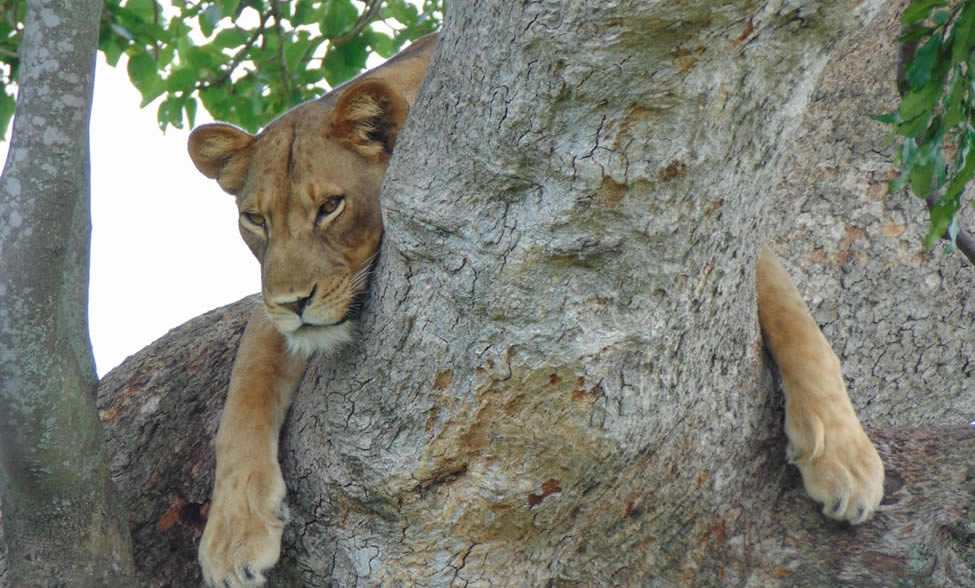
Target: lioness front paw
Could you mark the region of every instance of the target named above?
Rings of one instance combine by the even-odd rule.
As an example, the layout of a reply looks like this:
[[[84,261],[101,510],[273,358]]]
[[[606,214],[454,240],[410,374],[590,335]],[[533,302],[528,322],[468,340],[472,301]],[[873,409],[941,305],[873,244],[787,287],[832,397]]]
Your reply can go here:
[[[280,552],[280,545],[283,528],[288,518],[287,508],[284,502],[286,489],[278,464],[273,462],[262,465],[247,465],[230,468],[222,475],[218,473],[207,522],[198,554],[206,586],[225,588],[260,586],[266,582],[263,573],[277,562]]]
[[[799,467],[807,493],[815,500],[823,504],[823,513],[830,518],[849,521],[853,525],[866,521],[878,507],[883,497],[884,466],[874,446],[863,430],[851,406],[842,407],[799,414],[787,419],[786,431],[790,439],[787,454],[789,461]]]

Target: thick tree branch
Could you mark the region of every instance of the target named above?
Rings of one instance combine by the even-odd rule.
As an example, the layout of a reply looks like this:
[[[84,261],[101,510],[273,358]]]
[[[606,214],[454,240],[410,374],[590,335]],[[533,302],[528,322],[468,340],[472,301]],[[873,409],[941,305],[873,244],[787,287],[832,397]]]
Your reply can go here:
[[[692,556],[698,585],[744,585],[746,576],[768,585],[813,586],[840,583],[865,587],[884,586],[890,578],[907,578],[910,585],[968,585],[975,577],[975,533],[971,530],[975,509],[975,431],[963,426],[901,430],[869,429],[887,469],[886,498],[874,519],[855,528],[826,519],[805,493],[798,471],[784,462],[784,436],[778,433],[757,447],[753,460],[764,465],[747,473],[751,489],[694,528],[680,530],[698,537]],[[99,388],[99,409],[116,459],[113,471],[135,532],[138,575],[160,585],[191,586],[199,582],[195,553],[211,489],[214,464],[212,442],[238,340],[257,297],[252,297],[192,320],[132,358],[104,378]],[[652,497],[635,497],[629,513],[620,512],[620,525],[636,525],[653,511]],[[768,485],[776,486],[773,499],[756,508],[754,502]],[[301,577],[279,579],[283,587],[301,581]],[[294,478],[288,483],[293,492],[303,484]],[[433,493],[448,477],[425,490]],[[558,495],[542,498],[542,503],[559,500]],[[370,509],[375,506],[360,502],[355,508]],[[299,434],[293,426],[286,435]],[[634,559],[641,567],[651,563]]]

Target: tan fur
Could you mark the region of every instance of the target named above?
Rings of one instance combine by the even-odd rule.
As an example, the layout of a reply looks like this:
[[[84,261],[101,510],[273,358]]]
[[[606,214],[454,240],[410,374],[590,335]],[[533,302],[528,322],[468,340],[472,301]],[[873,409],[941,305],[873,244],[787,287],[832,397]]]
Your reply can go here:
[[[294,391],[303,376],[309,354],[320,349],[326,353],[351,339],[350,311],[363,289],[382,234],[379,192],[391,151],[420,85],[437,40],[433,35],[417,42],[379,68],[333,90],[321,99],[296,107],[255,136],[223,123],[203,125],[190,134],[188,149],[196,168],[238,199],[241,235],[261,264],[263,304],[251,317],[235,362],[227,400],[216,441],[217,467],[214,492],[198,555],[208,586],[257,586],[264,583],[263,572],[277,562],[287,510],[284,504],[285,486],[277,459],[279,432]]]
[[[800,296],[790,277],[772,252],[763,247],[757,267],[756,278],[759,318],[770,350],[781,372],[786,399],[785,430],[790,443],[786,453],[790,461],[799,467],[808,495],[824,504],[823,512],[826,516],[858,524],[868,519],[877,508],[883,496],[884,467],[875,448],[863,430],[850,401],[842,376],[840,363]]]

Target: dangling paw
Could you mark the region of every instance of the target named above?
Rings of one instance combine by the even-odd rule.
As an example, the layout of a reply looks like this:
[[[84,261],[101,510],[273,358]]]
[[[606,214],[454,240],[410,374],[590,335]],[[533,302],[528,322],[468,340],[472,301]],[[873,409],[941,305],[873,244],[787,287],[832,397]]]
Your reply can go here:
[[[256,463],[238,462],[235,466],[218,473],[207,523],[201,542],[198,555],[206,585],[211,587],[230,588],[261,586],[265,581],[263,573],[278,561],[282,532],[288,516],[284,500],[286,489],[278,464],[273,462]]]
[[[787,455],[789,461],[799,467],[807,493],[815,500],[823,504],[823,513],[830,518],[847,521],[855,525],[866,521],[878,507],[883,497],[884,467],[876,450],[862,428],[847,399],[825,402],[820,407],[787,409],[786,430],[790,440]]]

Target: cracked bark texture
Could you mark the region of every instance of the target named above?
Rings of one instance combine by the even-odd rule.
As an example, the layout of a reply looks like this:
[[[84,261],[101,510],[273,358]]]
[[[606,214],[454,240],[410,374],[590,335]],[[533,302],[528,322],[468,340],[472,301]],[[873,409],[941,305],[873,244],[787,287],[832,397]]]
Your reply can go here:
[[[452,3],[438,53],[390,168],[383,194],[387,232],[358,343],[334,358],[313,361],[283,431],[282,458],[292,515],[271,585],[680,585],[803,586],[971,585],[975,580],[975,434],[965,427],[975,400],[971,384],[972,271],[957,258],[919,252],[925,214],[922,202],[883,194],[892,159],[883,127],[867,117],[895,104],[897,19],[904,2],[478,2]],[[196,319],[121,366],[101,383],[99,404],[114,455],[113,471],[131,518],[140,576],[146,586],[191,585],[198,580],[195,552],[213,476],[212,443],[236,345],[253,298]],[[784,258],[845,365],[854,402],[888,469],[887,499],[873,520],[855,528],[827,521],[805,494],[797,471],[784,463],[783,407],[754,317],[753,268],[761,243],[769,240]]]
[[[16,110],[10,147],[0,180],[0,499],[7,521],[0,519],[0,579],[18,587],[125,585],[133,569],[127,526],[112,484],[95,403],[97,380],[88,333],[87,311],[90,232],[89,123],[101,4],[96,0],[65,2],[39,0],[26,3]]]

